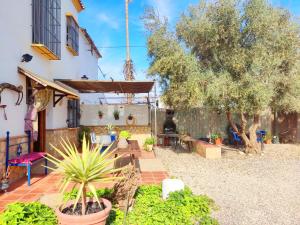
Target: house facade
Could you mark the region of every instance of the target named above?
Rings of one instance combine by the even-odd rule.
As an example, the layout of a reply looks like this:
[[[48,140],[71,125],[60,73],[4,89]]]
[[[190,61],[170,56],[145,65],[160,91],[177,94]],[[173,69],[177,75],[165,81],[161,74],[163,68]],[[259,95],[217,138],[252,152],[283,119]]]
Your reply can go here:
[[[59,83],[55,79],[81,79],[84,75],[90,79],[98,79],[98,60],[101,56],[88,32],[78,24],[78,15],[85,8],[81,0],[12,0],[10,1],[3,1],[0,10],[0,27],[2,31],[0,37],[0,92],[1,96],[0,109],[0,172],[4,170],[5,156],[5,137],[8,130],[12,141],[19,142],[27,138],[24,131],[25,125],[25,119],[30,104],[35,104],[37,111],[34,129],[37,136],[34,141],[33,146],[34,151],[51,151],[49,143],[56,144],[61,137],[67,137],[76,143],[80,116],[79,105],[79,93]],[[8,84],[18,87],[22,86],[20,93],[3,87]],[[19,105],[15,105],[19,96],[23,94],[23,98]]]

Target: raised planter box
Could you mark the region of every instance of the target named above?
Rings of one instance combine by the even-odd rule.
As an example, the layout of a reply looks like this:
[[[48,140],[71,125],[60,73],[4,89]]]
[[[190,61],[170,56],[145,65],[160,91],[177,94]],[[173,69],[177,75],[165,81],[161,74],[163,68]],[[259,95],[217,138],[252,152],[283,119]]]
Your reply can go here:
[[[221,157],[221,147],[202,141],[195,141],[194,144],[195,145],[194,147],[197,153],[201,156],[207,159],[220,159]]]

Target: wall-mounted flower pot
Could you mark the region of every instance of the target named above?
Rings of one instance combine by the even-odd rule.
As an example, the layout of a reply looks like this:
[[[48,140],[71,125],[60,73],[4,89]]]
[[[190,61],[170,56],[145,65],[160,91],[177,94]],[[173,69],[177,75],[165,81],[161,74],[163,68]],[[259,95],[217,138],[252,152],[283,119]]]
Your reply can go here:
[[[119,116],[114,115],[115,120],[119,120]]]

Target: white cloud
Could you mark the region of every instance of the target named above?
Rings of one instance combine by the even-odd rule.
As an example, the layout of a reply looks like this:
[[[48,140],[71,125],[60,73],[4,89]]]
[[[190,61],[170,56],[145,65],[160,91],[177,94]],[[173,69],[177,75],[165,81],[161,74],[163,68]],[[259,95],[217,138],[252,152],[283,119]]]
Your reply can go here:
[[[119,24],[116,19],[113,18],[109,16],[105,13],[103,12],[101,12],[97,14],[97,18],[101,23],[106,24],[113,29],[117,29],[116,30],[119,28]]]
[[[174,16],[174,1],[170,0],[148,0],[148,4],[149,4],[154,7],[154,9],[158,12],[160,17],[166,17],[171,22]]]

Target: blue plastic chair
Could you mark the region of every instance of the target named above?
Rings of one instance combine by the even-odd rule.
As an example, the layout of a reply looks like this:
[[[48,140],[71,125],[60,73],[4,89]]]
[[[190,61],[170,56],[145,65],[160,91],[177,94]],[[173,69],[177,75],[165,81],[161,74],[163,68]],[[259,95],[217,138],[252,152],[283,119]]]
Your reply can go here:
[[[259,143],[263,143],[264,137],[265,137],[267,132],[264,130],[258,130],[256,131],[257,139],[258,144]]]
[[[234,131],[231,129],[230,128],[230,132],[232,135],[234,143],[236,143],[242,145],[242,140],[240,136]]]

